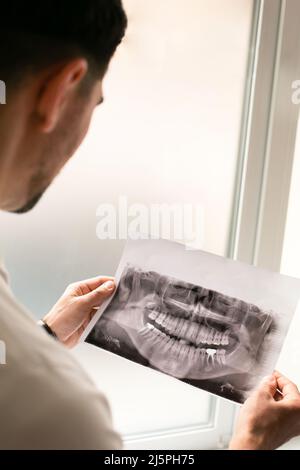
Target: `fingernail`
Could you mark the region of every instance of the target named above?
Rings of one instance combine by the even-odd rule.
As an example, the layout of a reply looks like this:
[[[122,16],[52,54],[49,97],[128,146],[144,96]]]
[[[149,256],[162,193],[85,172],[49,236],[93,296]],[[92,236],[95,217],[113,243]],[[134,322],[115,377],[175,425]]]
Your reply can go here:
[[[112,281],[108,281],[104,283],[103,286],[106,290],[110,291],[114,290],[115,286],[115,283]]]

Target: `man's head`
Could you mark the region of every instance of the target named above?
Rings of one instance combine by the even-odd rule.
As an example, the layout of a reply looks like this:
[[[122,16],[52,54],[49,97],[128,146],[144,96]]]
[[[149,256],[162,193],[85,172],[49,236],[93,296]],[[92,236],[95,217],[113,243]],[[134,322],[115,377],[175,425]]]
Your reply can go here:
[[[0,209],[16,212],[24,212],[32,208],[68,159],[72,156],[86,135],[93,111],[103,100],[102,81],[112,56],[124,35],[127,23],[126,16],[119,0],[46,0],[39,2],[28,0],[21,2],[11,0],[1,5],[0,58],[0,79],[6,83],[6,105],[0,105]]]

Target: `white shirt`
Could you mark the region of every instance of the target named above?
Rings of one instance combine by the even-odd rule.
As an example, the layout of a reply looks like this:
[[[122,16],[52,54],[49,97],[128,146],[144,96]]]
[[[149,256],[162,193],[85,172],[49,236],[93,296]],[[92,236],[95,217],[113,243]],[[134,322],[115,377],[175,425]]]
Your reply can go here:
[[[8,286],[6,274],[0,264],[0,340],[6,343],[6,365],[0,365],[0,449],[119,449],[122,445],[120,437],[113,429],[110,411],[106,398],[97,389],[72,356],[65,348],[46,333],[15,300]]]

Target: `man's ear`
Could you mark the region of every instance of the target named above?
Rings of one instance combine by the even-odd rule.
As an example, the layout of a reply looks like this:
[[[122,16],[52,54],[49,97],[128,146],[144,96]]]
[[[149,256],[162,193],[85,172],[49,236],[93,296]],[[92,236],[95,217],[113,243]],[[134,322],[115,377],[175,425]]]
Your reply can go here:
[[[65,104],[69,97],[70,99],[74,92],[86,74],[88,69],[88,62],[84,59],[76,59],[64,64],[59,67],[50,74],[44,82],[38,98],[37,109],[40,120],[39,124],[41,132],[50,133],[55,128],[63,110]]]

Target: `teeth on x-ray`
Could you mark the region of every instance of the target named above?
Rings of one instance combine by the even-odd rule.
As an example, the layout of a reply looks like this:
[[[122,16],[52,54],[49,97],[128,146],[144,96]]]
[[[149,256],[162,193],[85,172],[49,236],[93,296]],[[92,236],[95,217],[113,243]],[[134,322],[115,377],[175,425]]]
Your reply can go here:
[[[147,323],[139,332],[143,337],[150,340],[153,344],[158,344],[165,352],[182,359],[193,360],[198,360],[203,364],[212,364],[216,361],[220,364],[225,364],[225,358],[226,350],[221,348],[218,350],[216,346],[229,344],[228,336],[229,331],[219,335],[224,338],[221,340],[214,340],[217,333],[204,327],[203,328],[191,325],[189,328],[188,322],[184,320],[185,325],[181,325],[182,319],[171,319],[170,322],[161,323],[166,329],[167,333],[160,330],[158,321],[159,317],[153,318],[155,324]],[[188,334],[192,327],[196,333],[193,337]],[[176,323],[182,328],[176,334]],[[172,325],[175,325],[173,332]],[[207,344],[207,348],[202,346]],[[161,316],[166,314],[157,314]],[[168,323],[170,328],[168,331]]]
[[[219,346],[220,345],[229,345],[229,330],[221,332],[214,328],[209,328],[196,322],[172,316],[166,313],[161,313],[157,311],[150,311],[149,318],[157,328],[162,329],[170,336],[184,339],[198,347],[201,343],[203,344]],[[148,327],[153,325],[148,323]]]
[[[243,394],[251,380],[256,367],[264,360],[264,340],[275,331],[274,313],[264,311],[254,305],[209,289],[184,282],[150,271],[145,271],[135,266],[127,265],[121,277],[118,288],[113,299],[87,339],[87,341],[149,366],[180,379],[222,394],[222,389],[228,392],[233,390],[237,393],[236,400],[243,401]],[[119,340],[120,348],[116,351],[115,344],[103,338],[114,337]]]

